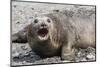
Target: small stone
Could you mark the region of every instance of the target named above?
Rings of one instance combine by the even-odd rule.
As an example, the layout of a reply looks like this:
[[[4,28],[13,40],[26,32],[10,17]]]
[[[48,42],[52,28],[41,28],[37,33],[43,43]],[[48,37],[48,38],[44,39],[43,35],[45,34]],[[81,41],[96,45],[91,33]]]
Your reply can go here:
[[[24,46],[22,46],[20,47],[24,50],[27,50],[28,48]]]
[[[84,57],[81,61],[87,61]]]
[[[30,8],[33,10],[34,10],[34,8]]]
[[[86,56],[87,58],[92,59],[93,57],[94,56],[90,54]]]
[[[29,17],[29,19],[33,19],[33,17]]]
[[[15,5],[12,7],[16,8],[18,6]]]
[[[59,10],[52,10],[55,12],[59,12]]]
[[[21,23],[19,22],[19,21],[15,23],[17,24]]]

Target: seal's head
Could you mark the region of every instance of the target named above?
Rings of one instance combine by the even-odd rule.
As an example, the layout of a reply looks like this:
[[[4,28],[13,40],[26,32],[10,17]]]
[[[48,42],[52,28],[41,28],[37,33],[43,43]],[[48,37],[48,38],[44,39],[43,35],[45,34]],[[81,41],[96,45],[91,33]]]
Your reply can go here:
[[[50,28],[54,27],[53,26],[52,20],[48,17],[44,16],[38,16],[40,17],[36,17],[32,23],[32,25],[34,30],[34,34],[36,35],[33,35],[38,37],[36,38],[43,41],[49,39],[50,33]]]

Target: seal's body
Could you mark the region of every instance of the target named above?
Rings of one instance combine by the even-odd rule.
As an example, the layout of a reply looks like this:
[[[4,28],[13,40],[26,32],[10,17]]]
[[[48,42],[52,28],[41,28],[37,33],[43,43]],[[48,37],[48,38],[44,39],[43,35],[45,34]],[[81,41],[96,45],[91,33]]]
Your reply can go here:
[[[27,36],[30,47],[39,55],[43,57],[48,56],[61,55],[61,58],[65,60],[65,59],[68,60],[74,60],[75,55],[74,48],[80,47],[82,48],[86,48],[90,46],[95,47],[95,20],[93,16],[83,16],[77,17],[79,16],[72,16],[74,17],[67,16],[63,13],[57,12],[53,13],[45,14],[44,15],[36,17],[34,21],[35,22],[31,22],[33,23],[29,25],[28,34],[28,36]]]
[[[94,14],[90,16],[83,15],[77,16],[71,16],[64,14],[66,13],[60,12],[53,12],[55,13],[51,13],[40,15],[42,16],[37,16],[28,27],[27,32],[27,39],[29,44],[32,49],[32,50],[36,52],[36,54],[40,55],[42,57],[49,57],[57,55],[60,55],[61,57],[61,59],[67,60],[71,60],[71,61],[75,59],[75,53],[74,49],[77,48],[86,48],[90,46],[93,47],[95,47],[95,14]]]

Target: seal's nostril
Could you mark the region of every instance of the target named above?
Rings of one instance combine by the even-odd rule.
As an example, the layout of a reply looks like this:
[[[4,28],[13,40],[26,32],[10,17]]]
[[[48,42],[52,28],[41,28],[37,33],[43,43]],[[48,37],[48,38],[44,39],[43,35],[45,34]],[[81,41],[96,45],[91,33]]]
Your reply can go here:
[[[41,24],[42,27],[46,26],[46,24]]]

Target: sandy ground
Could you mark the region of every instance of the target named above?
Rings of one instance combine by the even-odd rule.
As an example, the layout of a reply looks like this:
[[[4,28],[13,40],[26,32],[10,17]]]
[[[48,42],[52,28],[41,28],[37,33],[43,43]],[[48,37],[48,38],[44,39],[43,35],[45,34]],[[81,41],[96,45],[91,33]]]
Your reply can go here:
[[[77,14],[79,13],[78,10],[80,10],[80,12],[83,11],[85,15],[84,9],[91,13],[93,13],[94,9],[95,11],[94,7],[90,6],[83,6],[71,5],[67,5],[51,4],[38,3],[24,2],[17,2],[13,1],[12,4],[12,33],[10,34],[13,34],[17,32],[22,29],[29,24],[30,24],[31,19],[34,19],[35,15],[39,15],[37,14],[43,13],[50,12],[55,9],[58,10],[71,10],[77,13]],[[10,44],[12,45],[12,65],[23,65],[38,64],[43,64],[58,63],[62,63],[66,61],[62,61],[61,62],[60,57],[57,56],[49,58],[42,59],[33,52],[31,50],[28,44],[29,43],[14,43]],[[76,50],[76,60],[77,62],[84,61],[95,61],[95,49],[91,47],[90,47],[86,49],[80,49]],[[86,14],[88,14],[87,12]]]

